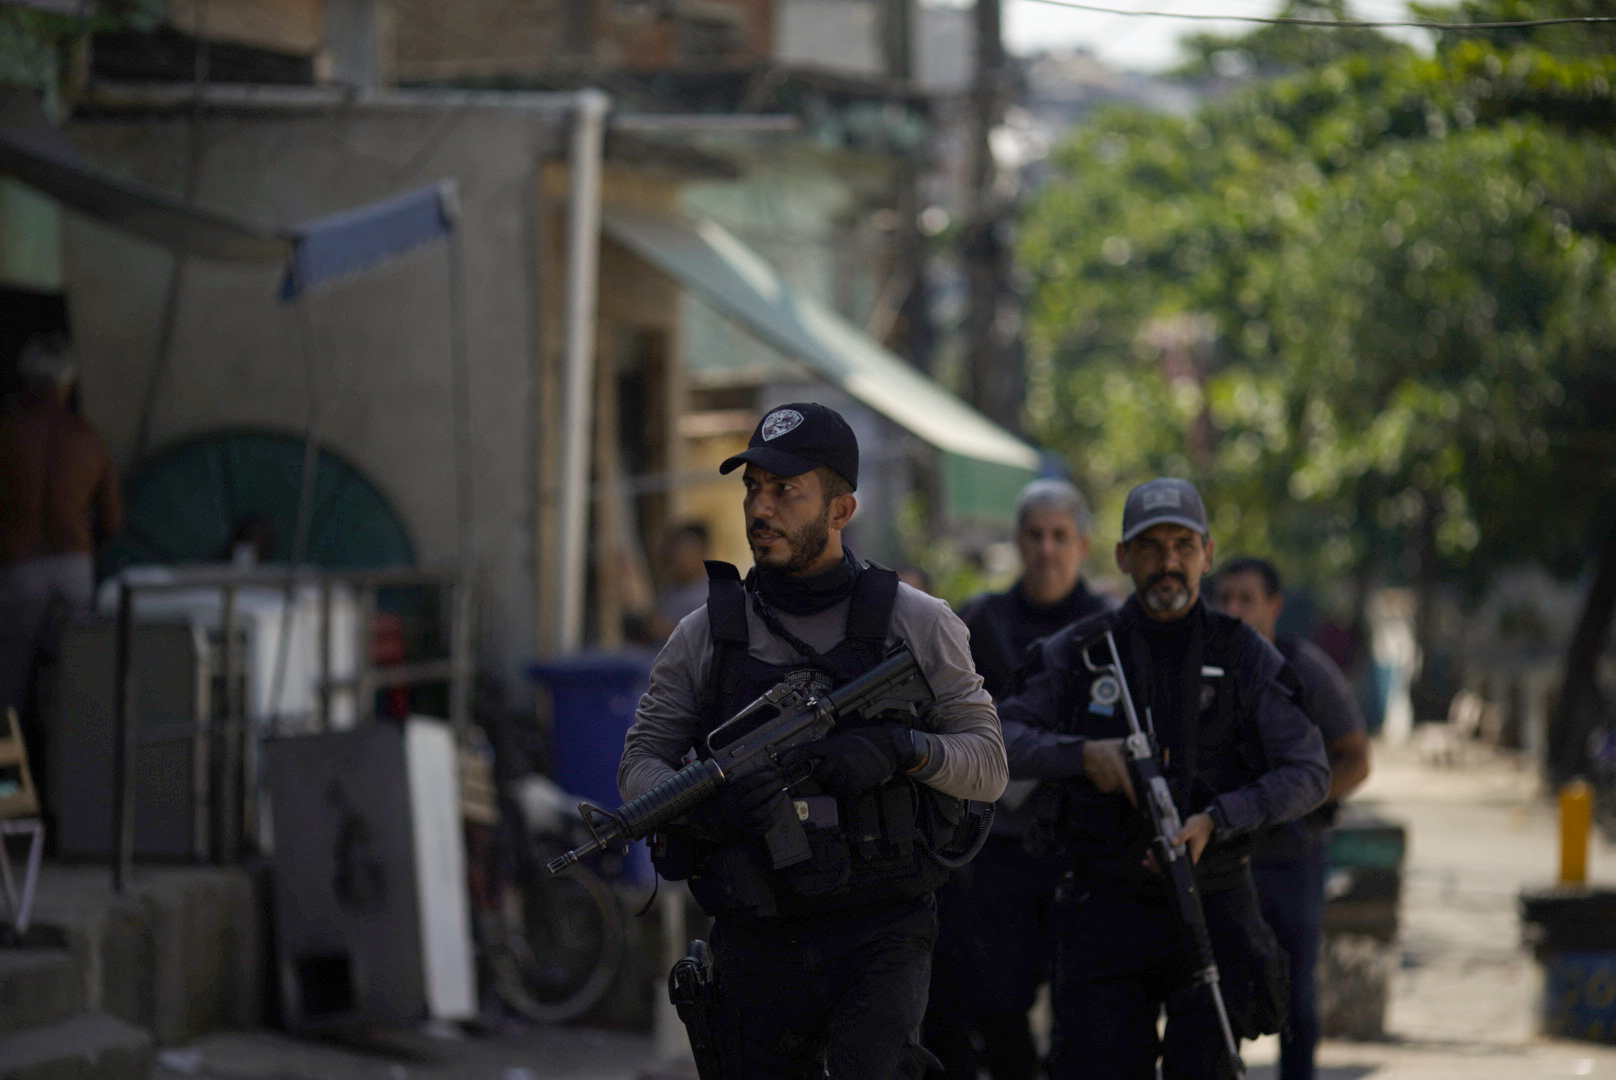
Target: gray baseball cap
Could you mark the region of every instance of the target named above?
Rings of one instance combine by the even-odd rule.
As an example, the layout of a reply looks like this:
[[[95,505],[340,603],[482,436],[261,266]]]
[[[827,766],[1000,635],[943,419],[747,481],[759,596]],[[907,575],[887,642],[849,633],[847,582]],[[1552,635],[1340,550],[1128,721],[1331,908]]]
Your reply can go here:
[[[1205,535],[1209,533],[1206,511],[1202,499],[1193,484],[1183,479],[1163,477],[1148,481],[1133,488],[1127,496],[1123,516],[1121,541],[1126,543],[1143,531],[1155,525],[1166,523],[1182,525]]]

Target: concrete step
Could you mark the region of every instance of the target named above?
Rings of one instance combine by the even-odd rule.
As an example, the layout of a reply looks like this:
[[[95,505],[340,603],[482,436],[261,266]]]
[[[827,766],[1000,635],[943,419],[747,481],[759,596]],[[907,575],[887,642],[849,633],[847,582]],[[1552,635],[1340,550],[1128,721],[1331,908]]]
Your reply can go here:
[[[69,952],[65,949],[0,949],[0,1041],[10,1033],[57,1023],[73,1017],[85,1009],[85,983]]]
[[[102,1013],[84,1013],[58,1023],[0,1036],[0,1080],[145,1080],[150,1074],[155,1050],[148,1032]]]
[[[56,932],[85,976],[88,996],[84,1008],[101,1011],[148,1029],[162,1046],[182,1044],[216,1030],[256,1026],[262,1022],[263,934],[259,886],[255,872],[239,867],[138,867],[127,891],[115,891],[107,866],[44,864],[35,909],[35,930]]]

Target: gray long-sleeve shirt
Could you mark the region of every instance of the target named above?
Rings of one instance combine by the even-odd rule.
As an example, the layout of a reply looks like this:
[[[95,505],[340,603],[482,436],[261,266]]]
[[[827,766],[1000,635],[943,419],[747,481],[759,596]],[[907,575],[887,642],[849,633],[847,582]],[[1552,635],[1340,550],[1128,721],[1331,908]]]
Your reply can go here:
[[[1009,776],[998,718],[972,662],[966,629],[946,603],[901,584],[893,607],[887,645],[903,639],[913,651],[937,698],[923,713],[933,756],[915,777],[949,796],[987,801],[999,798]],[[625,801],[633,799],[673,773],[706,730],[699,705],[713,653],[705,604],[680,621],[654,663],[648,689],[637,707],[635,723],[628,732],[618,774],[620,792]],[[779,614],[785,628],[821,653],[830,651],[844,638],[850,601],[844,601],[810,617]],[[750,656],[773,665],[801,660],[787,643],[775,637],[749,607],[747,611]]]

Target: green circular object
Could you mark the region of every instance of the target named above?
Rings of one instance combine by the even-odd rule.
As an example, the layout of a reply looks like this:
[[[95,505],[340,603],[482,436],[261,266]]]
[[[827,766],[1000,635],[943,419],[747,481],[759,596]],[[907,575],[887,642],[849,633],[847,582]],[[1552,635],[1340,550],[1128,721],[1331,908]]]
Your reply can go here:
[[[301,438],[271,431],[227,430],[194,436],[161,448],[140,464],[124,482],[125,529],[104,555],[103,572],[110,574],[130,565],[229,561],[231,540],[237,525],[255,515],[269,525],[270,545],[264,563],[288,563],[292,559],[306,446]],[[416,554],[405,525],[382,492],[348,460],[322,446],[317,455],[305,565],[330,569],[365,569],[414,565]]]

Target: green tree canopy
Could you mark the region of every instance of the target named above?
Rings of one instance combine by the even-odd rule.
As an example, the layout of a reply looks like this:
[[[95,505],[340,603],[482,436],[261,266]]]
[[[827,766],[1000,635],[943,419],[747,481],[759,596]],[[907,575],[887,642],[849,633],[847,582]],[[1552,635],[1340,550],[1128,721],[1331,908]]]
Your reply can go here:
[[[1479,575],[1503,559],[1537,558],[1571,571],[1584,559],[1613,481],[1611,361],[1616,352],[1616,266],[1611,247],[1616,199],[1616,56],[1552,50],[1530,38],[1449,34],[1430,58],[1389,42],[1342,51],[1321,66],[1260,82],[1183,120],[1123,108],[1095,117],[1058,152],[1054,178],[1027,212],[1021,254],[1032,279],[1030,428],[1066,455],[1112,513],[1128,485],[1158,471],[1191,476],[1206,486],[1221,546],[1275,552],[1292,569],[1322,577],[1375,567],[1394,576]],[[1276,49],[1277,32],[1307,38],[1348,32],[1280,27],[1240,40],[1294,68],[1341,45]],[[1479,4],[1441,17],[1480,19]]]

